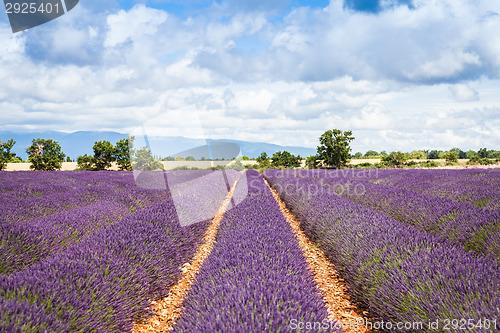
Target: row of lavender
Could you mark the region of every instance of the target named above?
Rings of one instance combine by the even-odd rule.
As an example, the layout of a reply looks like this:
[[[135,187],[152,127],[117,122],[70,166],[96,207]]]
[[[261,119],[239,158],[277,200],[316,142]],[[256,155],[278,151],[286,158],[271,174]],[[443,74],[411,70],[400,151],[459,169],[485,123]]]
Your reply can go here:
[[[0,274],[12,273],[38,262],[76,242],[113,223],[117,222],[141,208],[168,199],[167,191],[151,191],[134,186],[134,179],[131,173],[87,172],[62,172],[56,175],[50,172],[21,173],[0,174],[4,192],[2,196],[0,228]],[[15,193],[21,198],[11,197],[7,201],[4,197],[10,193]],[[24,195],[23,191],[31,194],[34,190],[42,196]],[[18,181],[19,190],[12,185],[12,181]]]
[[[136,186],[132,172],[99,172],[73,171],[56,173],[39,171],[41,172],[16,172],[0,174],[0,186],[2,193],[0,200],[0,222],[19,222],[31,220],[86,206],[104,200],[119,202],[127,206],[132,212],[138,208],[145,207],[152,203],[166,199],[164,191],[151,191]]]
[[[401,222],[415,226],[422,230],[432,233],[479,255],[484,255],[500,261],[500,211],[484,209],[465,202],[457,202],[449,198],[424,195],[405,188],[400,188],[372,183],[376,178],[362,170],[354,170],[348,173],[343,173],[333,170],[315,170],[309,172],[315,175],[309,178],[306,172],[297,172],[298,177],[304,176],[311,179],[317,186],[316,191],[323,192],[334,192],[353,201],[366,205],[387,215]]]
[[[57,213],[26,220],[13,219],[0,221],[0,274],[11,273],[32,265],[96,232],[144,207],[170,198],[169,191],[148,190],[135,186],[133,174],[129,172],[112,173],[108,172],[66,172],[57,177],[51,172],[16,173],[12,178],[22,181],[18,186],[28,192],[34,188],[44,193],[43,197],[24,199],[24,211],[41,212],[39,208]],[[188,184],[197,190],[202,180],[222,189],[226,188],[225,184],[221,184],[221,174],[209,171],[197,172],[171,172],[166,174],[168,180],[175,184]],[[219,198],[207,196],[201,199],[208,202],[200,203],[200,208],[194,211],[199,215],[203,211],[206,215],[190,217],[193,223],[215,216]],[[6,211],[14,212],[21,209],[19,205],[4,207]],[[188,206],[193,204],[190,200],[179,201]],[[42,182],[45,187],[39,188],[37,182]],[[215,208],[211,210],[203,209],[210,206]],[[59,193],[63,187],[69,190]],[[189,191],[181,190],[181,195]],[[178,215],[182,213],[176,206]],[[54,185],[46,181],[53,180]],[[20,193],[15,187],[13,191]]]
[[[150,301],[164,297],[168,294],[169,287],[179,279],[181,266],[191,258],[202,240],[209,222],[208,220],[182,227],[179,222],[175,204],[173,198],[169,198],[139,211],[93,234],[76,244],[16,273],[0,276],[0,331],[13,332],[87,332],[94,331],[121,332],[130,330],[135,321],[150,315]],[[213,172],[198,183],[198,195],[211,196],[215,207],[204,207],[215,212],[227,193],[227,187],[213,186],[219,177]],[[239,175],[231,174],[231,180],[235,180]],[[192,210],[201,208],[193,205]]]
[[[295,177],[293,173],[268,170],[264,175],[301,221],[301,227],[311,239],[317,242],[337,267],[347,282],[352,295],[368,307],[372,315],[387,322],[411,322],[415,324],[406,332],[444,331],[447,323],[449,331],[457,331],[464,328],[469,332],[493,332],[500,329],[500,264],[487,258],[475,256],[434,235],[398,221],[366,206],[329,192],[310,191],[304,193],[303,188],[315,187],[311,177]],[[440,324],[437,330],[428,326],[437,320]],[[394,327],[388,331],[398,331]]]
[[[372,179],[377,183],[407,189],[423,194],[434,196],[446,197],[458,202],[470,203],[480,208],[500,210],[500,170],[496,169],[445,170],[392,170],[386,169],[379,172],[376,179]]]
[[[296,332],[298,327],[307,327],[306,323],[316,323],[316,330],[335,331],[335,323],[327,321],[328,314],[294,234],[261,176],[255,171],[247,171],[248,197],[235,208],[225,214],[220,226],[214,248],[203,264],[195,282],[185,301],[182,315],[174,326],[174,332]],[[240,190],[239,186],[245,184],[239,183],[236,192]]]

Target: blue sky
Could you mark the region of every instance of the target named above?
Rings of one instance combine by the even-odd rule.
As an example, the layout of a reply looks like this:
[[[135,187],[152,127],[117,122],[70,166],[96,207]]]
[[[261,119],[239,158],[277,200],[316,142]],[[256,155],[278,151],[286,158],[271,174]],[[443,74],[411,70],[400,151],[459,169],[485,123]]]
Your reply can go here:
[[[353,151],[381,150],[448,149],[454,147],[465,149],[500,149],[500,3],[484,0],[312,0],[194,1],[164,0],[146,1],[82,0],[71,12],[47,24],[16,34],[11,33],[5,12],[0,14],[0,131],[44,131],[112,130],[128,134],[145,124],[152,135],[175,135],[257,141],[288,145],[315,147],[319,136],[326,130],[334,128],[352,130],[356,139],[353,143]]]

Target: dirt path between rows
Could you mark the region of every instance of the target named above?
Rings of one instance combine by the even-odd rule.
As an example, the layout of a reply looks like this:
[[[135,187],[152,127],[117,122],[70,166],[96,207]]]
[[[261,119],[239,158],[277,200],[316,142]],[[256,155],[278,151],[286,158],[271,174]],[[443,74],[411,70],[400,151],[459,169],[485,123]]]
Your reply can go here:
[[[152,301],[153,309],[156,310],[156,314],[150,318],[146,323],[136,325],[131,332],[138,333],[164,332],[172,330],[173,325],[177,319],[182,315],[182,304],[185,297],[189,291],[204,261],[208,256],[212,250],[215,242],[216,235],[222,219],[232,198],[237,181],[236,181],[219,209],[217,214],[213,219],[212,223],[208,228],[205,235],[203,244],[200,246],[191,263],[184,263],[182,270],[183,275],[176,285],[172,286],[167,297],[158,301]]]
[[[316,244],[309,240],[300,227],[300,223],[292,213],[286,208],[286,204],[282,201],[276,191],[269,186],[268,181],[263,179],[269,187],[283,214],[291,226],[298,240],[300,246],[309,265],[309,269],[313,272],[315,281],[322,296],[326,304],[329,315],[328,319],[331,321],[339,321],[344,332],[370,332],[364,324],[369,320],[365,317],[366,313],[351,303],[347,288],[343,279],[338,276],[334,266],[328,259],[326,255],[320,250]]]

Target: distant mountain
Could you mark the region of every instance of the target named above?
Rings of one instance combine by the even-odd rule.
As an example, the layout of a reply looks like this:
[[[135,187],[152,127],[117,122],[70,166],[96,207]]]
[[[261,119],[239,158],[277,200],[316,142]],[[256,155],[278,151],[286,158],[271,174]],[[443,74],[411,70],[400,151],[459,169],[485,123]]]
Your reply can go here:
[[[305,157],[316,154],[316,150],[312,148],[297,147],[291,146],[282,146],[274,144],[224,139],[210,140],[194,139],[182,137],[148,137],[147,141],[142,138],[137,138],[136,142],[138,146],[149,144],[154,155],[163,157],[170,156],[178,156],[185,157],[190,156],[198,157],[209,157],[211,152],[213,157],[222,156],[219,152],[221,151],[220,147],[225,147],[231,154],[235,154],[235,147],[239,147],[241,154],[253,158],[257,158],[263,151],[270,155],[276,152],[286,150],[295,155],[299,155]],[[30,146],[33,139],[39,138],[52,139],[59,142],[64,153],[74,159],[85,154],[93,154],[92,148],[95,141],[107,140],[114,144],[118,141],[129,136],[126,134],[108,131],[82,131],[70,133],[66,133],[53,131],[39,132],[14,132],[0,131],[0,140],[6,141],[12,138],[17,142],[12,151],[23,159],[27,159],[26,148]],[[206,147],[208,142],[212,148],[209,153]]]

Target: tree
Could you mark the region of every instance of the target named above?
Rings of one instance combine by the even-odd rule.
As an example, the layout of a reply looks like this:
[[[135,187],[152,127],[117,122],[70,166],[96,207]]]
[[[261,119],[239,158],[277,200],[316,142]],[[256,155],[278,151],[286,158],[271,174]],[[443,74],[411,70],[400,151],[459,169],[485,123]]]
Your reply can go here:
[[[402,167],[402,165],[406,162],[407,158],[404,153],[397,151],[399,152],[391,152],[390,154],[383,157],[382,160],[386,165],[393,167]]]
[[[269,157],[265,151],[258,156],[256,160],[259,165],[259,167],[264,168],[269,166],[270,164],[270,162]]]
[[[133,155],[133,146],[135,138],[136,137],[132,136],[131,137],[117,141],[114,153],[114,158],[117,163],[120,170],[132,170],[131,160],[130,156]]]
[[[157,170],[163,170],[164,168],[163,163],[152,156],[151,151],[148,147],[145,146],[140,149],[136,151],[132,160],[132,168],[135,170],[142,170],[146,171]]]
[[[470,159],[473,157],[477,155],[477,153],[475,151],[471,150],[470,150],[466,152],[466,156],[469,160]]]
[[[95,170],[105,170],[111,167],[111,163],[115,161],[116,151],[115,147],[109,141],[104,140],[104,141],[96,141],[93,147],[95,162],[94,160],[95,166]]]
[[[92,156],[85,154],[85,155],[77,157],[77,170],[84,170],[91,171],[96,170],[95,165],[95,158]]]
[[[361,152],[358,152],[356,153],[351,157],[357,159],[361,159],[363,156]]]
[[[195,159],[193,156],[187,156],[185,159],[185,161],[196,161],[196,157]]]
[[[433,151],[430,151],[427,158],[430,159],[439,159],[439,151],[435,150],[431,150]]]
[[[307,168],[310,169],[314,169],[318,167],[317,158],[319,158],[315,155],[313,155],[306,158],[306,162],[305,163]]]
[[[479,149],[478,153],[477,153],[479,157],[483,159],[488,158],[488,152],[486,148],[482,148],[480,149]]]
[[[300,155],[296,156],[287,151],[277,151],[279,152],[275,152],[271,158],[272,160],[272,165],[278,167],[291,168],[296,167],[300,167],[301,162],[301,158]]]
[[[364,155],[364,157],[377,156],[379,155],[379,153],[375,151],[371,150],[367,151]]]
[[[467,158],[467,154],[465,152],[458,148],[453,148],[449,151],[452,152],[456,152],[458,157],[458,159],[465,159]]]
[[[12,148],[16,142],[12,139],[11,139],[6,142],[4,142],[0,140],[0,170],[3,170],[6,166],[16,155],[15,153],[11,153]]]
[[[417,151],[412,151],[409,155],[410,158],[413,159],[425,159],[426,157],[426,155],[424,151],[419,150]]]
[[[354,138],[351,131],[343,131],[336,129],[325,131],[319,138],[320,144],[317,148],[318,159],[322,160],[323,164],[328,167],[334,167],[338,169],[344,167],[348,164],[351,153],[350,143]]]
[[[58,142],[54,141],[51,139],[43,139],[40,138],[32,140],[32,145],[26,149],[26,153],[29,155],[28,160],[31,164],[29,169],[50,171],[57,170],[61,170],[63,160],[66,155],[62,152],[61,147]]]
[[[449,151],[444,154],[444,157],[446,161],[446,164],[450,164],[458,162],[458,158],[459,154],[457,151]]]

